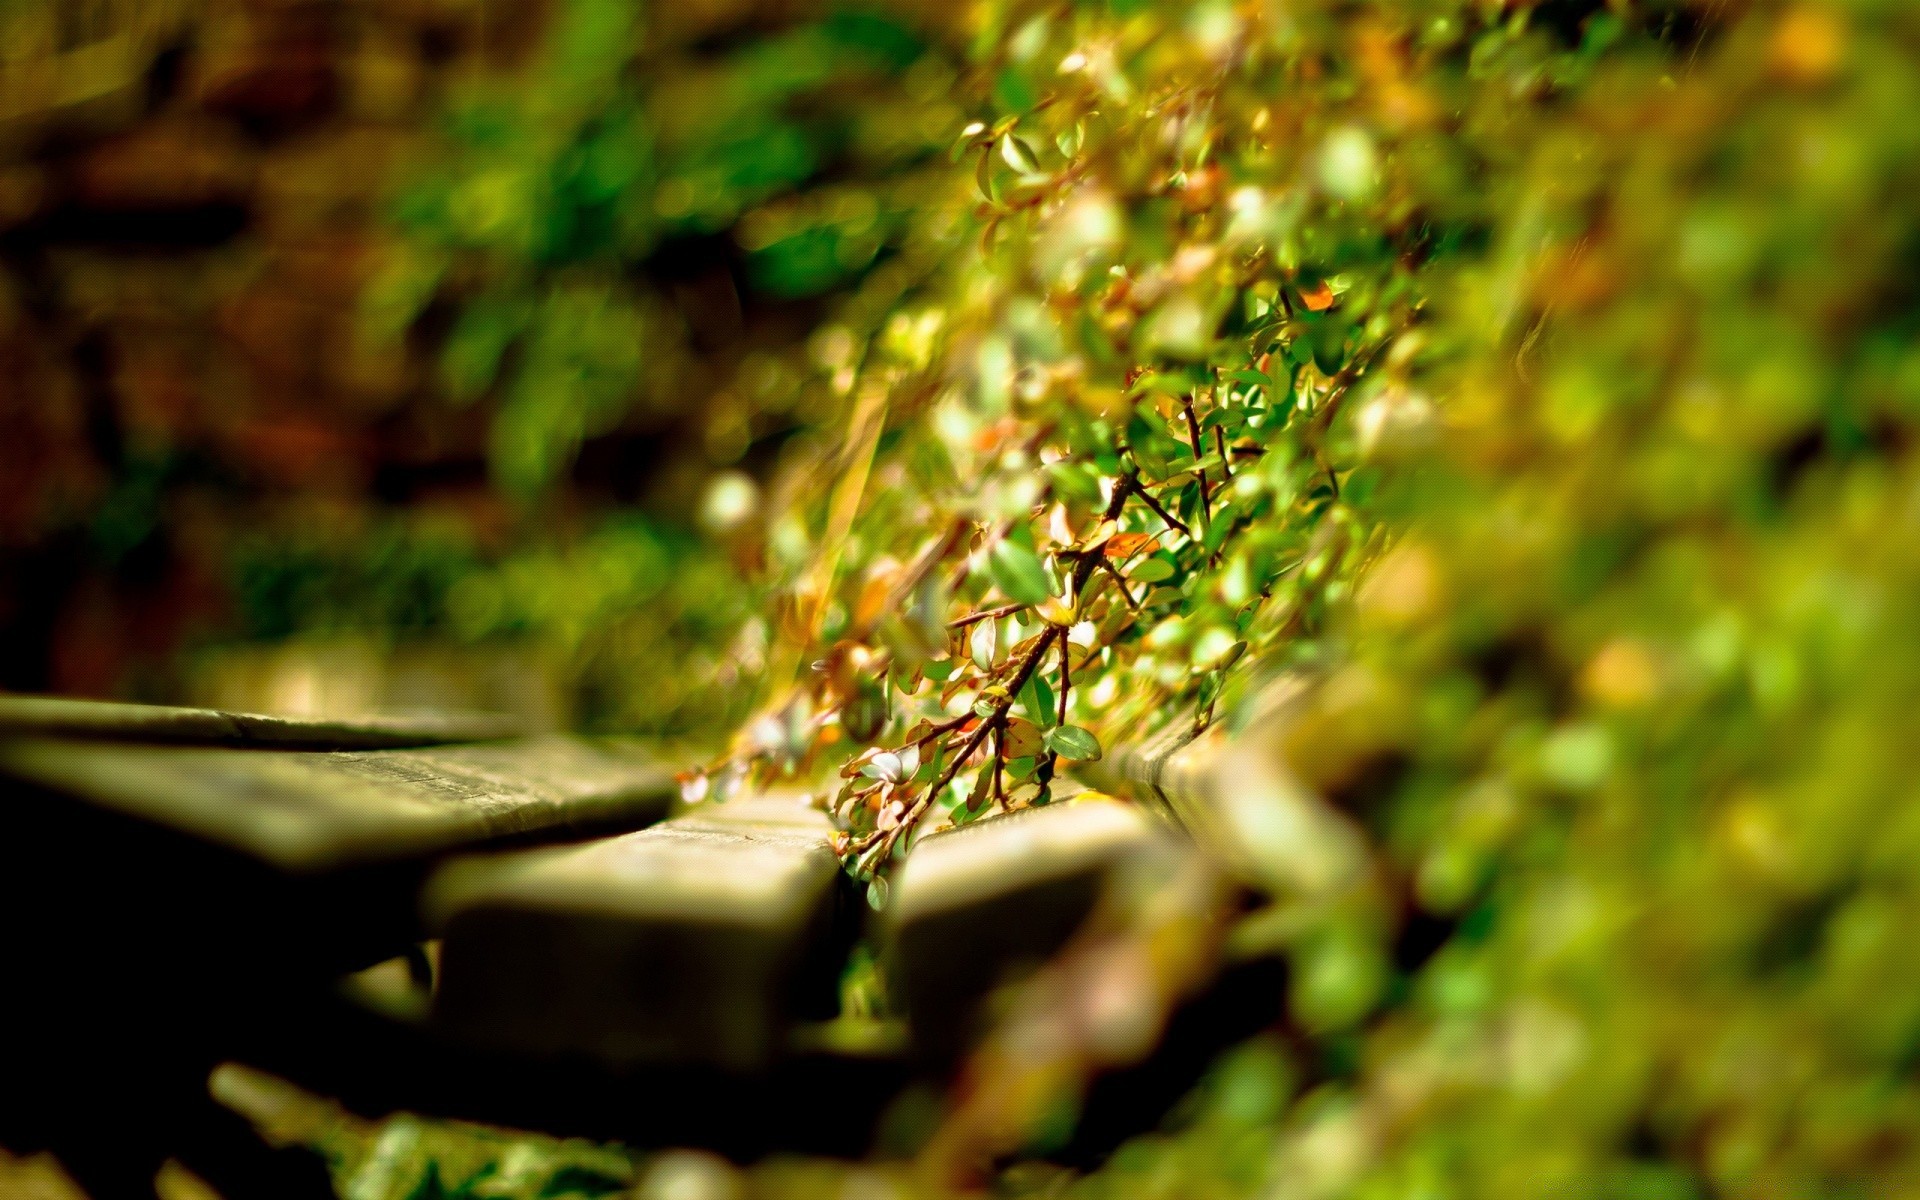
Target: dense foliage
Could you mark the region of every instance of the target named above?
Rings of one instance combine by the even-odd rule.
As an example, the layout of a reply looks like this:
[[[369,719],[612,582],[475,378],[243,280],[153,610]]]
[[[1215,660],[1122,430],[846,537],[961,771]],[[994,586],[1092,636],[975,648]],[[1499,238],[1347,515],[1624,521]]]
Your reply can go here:
[[[1899,731],[1917,667],[1910,631],[1915,217],[1916,24],[1900,6],[1585,8],[1431,4],[1412,11],[1232,7],[978,10],[975,66],[988,99],[963,137],[950,207],[925,223],[951,249],[940,281],[867,330],[849,330],[849,432],[796,595],[830,652],[819,675],[844,740],[890,747],[857,759],[855,851],[936,807],[964,815],[1033,763],[1096,752],[1074,724],[1113,738],[1215,706],[1222,668],[1292,671],[1310,680],[1277,752],[1305,793],[1271,801],[1295,833],[1264,848],[1275,903],[1242,933],[1285,947],[1293,964],[1294,1099],[1235,1154],[1125,1155],[1174,1194],[1271,1186],[1300,1195],[1537,1194],[1584,1187],[1673,1195],[1909,1187],[1914,1171],[1913,1009],[1898,927],[1915,900]],[[954,787],[951,767],[992,738],[991,783]]]
[[[494,479],[536,525],[598,438],[651,405],[692,417],[701,466],[663,474],[698,505],[422,585],[478,638],[566,630],[583,656],[627,668],[628,722],[722,727],[757,711],[689,797],[727,792],[752,772],[820,780],[873,902],[913,831],[1047,799],[1054,774],[1171,722],[1225,726],[1270,748],[1272,773],[1248,785],[1271,835],[1246,848],[1262,904],[1231,933],[1231,950],[1284,954],[1291,972],[1284,1026],[1226,1059],[1170,1127],[1083,1178],[1029,1164],[998,1179],[1005,1193],[1100,1196],[1868,1195],[1920,1187],[1920,985],[1902,931],[1920,896],[1920,848],[1902,746],[1920,665],[1914,625],[1920,305],[1920,15],[1894,0],[1835,3],[977,3],[956,14],[890,8],[753,14],[726,37],[612,0],[560,3],[538,94],[460,98],[447,154],[399,207],[405,247],[368,295],[373,331],[428,342],[444,395],[488,414]],[[934,1146],[998,1154],[1046,1148],[1083,1081],[1052,1058],[1001,1056],[1010,1097],[986,1134],[961,1102]],[[767,1166],[747,1176],[674,1158],[714,1195],[898,1194],[979,1171]],[[493,1159],[462,1177],[355,1166],[356,1195],[496,1194]],[[1273,680],[1299,690],[1282,723],[1243,727]],[[645,657],[665,645],[683,668],[666,703]],[[707,319],[743,332],[703,350]]]

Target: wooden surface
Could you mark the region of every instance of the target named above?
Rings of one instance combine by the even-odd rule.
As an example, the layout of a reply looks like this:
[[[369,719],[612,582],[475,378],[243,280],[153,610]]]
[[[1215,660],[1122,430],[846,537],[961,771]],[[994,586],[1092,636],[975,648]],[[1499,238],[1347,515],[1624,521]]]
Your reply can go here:
[[[644,824],[665,814],[675,788],[669,771],[644,758],[611,752],[580,739],[559,736],[522,741],[400,750],[311,752],[95,743],[39,738],[0,740],[0,773],[87,804],[222,846],[289,872],[309,874],[359,864],[399,860],[539,831]]]
[[[0,695],[0,734],[132,742],[284,749],[329,750],[397,748],[504,738],[519,732],[515,720],[496,714],[429,713],[381,715],[350,719],[292,717],[54,697]]]
[[[985,820],[929,836],[918,843],[893,884],[893,903],[882,922],[892,988],[905,1007],[914,1043],[923,1055],[936,1059],[952,1056],[979,1030],[982,1003],[995,988],[1029,973],[1078,931],[1097,902],[1109,871],[1125,856],[1169,845],[1168,836],[1140,809],[1094,792],[1075,799]]]
[[[844,942],[843,891],[825,816],[792,797],[728,802],[644,831],[563,850],[512,855],[447,867],[429,887],[429,910],[446,931],[435,1017],[442,1027],[477,1044],[555,1055],[584,1055],[611,1062],[693,1061],[739,1070],[760,1070],[779,1055],[787,1027],[797,1017],[830,1015]]]

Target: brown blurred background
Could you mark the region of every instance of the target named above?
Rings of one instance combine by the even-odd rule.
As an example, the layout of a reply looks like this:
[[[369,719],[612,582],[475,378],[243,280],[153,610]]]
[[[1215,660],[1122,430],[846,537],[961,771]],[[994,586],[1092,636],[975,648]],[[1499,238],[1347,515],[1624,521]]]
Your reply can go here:
[[[886,205],[848,182],[898,178],[948,131],[889,109],[886,88],[923,102],[950,82],[903,30],[832,24],[804,4],[692,3],[649,12],[630,0],[0,0],[0,664],[0,688],[296,710],[459,702],[518,709],[537,724],[680,725],[715,715],[712,705],[635,678],[637,655],[700,659],[675,677],[706,678],[755,651],[737,571],[760,551],[702,535],[699,508],[723,476],[721,524],[737,523],[794,439],[832,410],[803,389],[807,336],[835,298],[887,263]],[[470,215],[496,174],[526,165],[539,176],[531,218],[570,237],[517,242]],[[627,170],[587,202],[575,198],[580,146],[637,146]],[[600,321],[603,349],[545,351],[548,329]],[[490,304],[522,315],[491,344],[470,332]],[[735,159],[722,162],[701,120],[726,121]],[[836,88],[859,103],[864,128],[834,114]],[[617,43],[606,63],[579,52],[595,37]],[[441,205],[406,199],[424,178]]]

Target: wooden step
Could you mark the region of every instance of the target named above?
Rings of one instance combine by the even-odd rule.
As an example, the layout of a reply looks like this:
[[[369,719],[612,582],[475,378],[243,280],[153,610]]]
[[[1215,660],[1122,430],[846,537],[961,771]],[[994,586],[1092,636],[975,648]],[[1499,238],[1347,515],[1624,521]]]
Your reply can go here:
[[[407,713],[347,719],[291,717],[43,696],[0,695],[0,734],[195,745],[318,750],[377,749],[499,739],[520,732],[517,720],[504,715],[479,713]]]
[[[312,752],[81,742],[44,738],[0,739],[0,775],[95,808],[209,843],[290,873],[308,875],[369,863],[414,859],[510,836],[589,831],[613,824],[643,824],[665,814],[673,793],[672,775],[657,763],[574,738],[557,736],[523,741],[395,750]]]
[[[768,796],[713,805],[647,830],[559,851],[516,854],[452,865],[437,875],[427,893],[431,921],[445,931],[434,1020],[444,1030],[473,1044],[547,1056],[582,1056],[610,1063],[698,1062],[738,1071],[762,1070],[778,1057],[794,1019],[831,1015],[845,941],[846,896],[825,816],[794,796]]]
[[[1255,687],[1226,721],[1198,730],[1184,717],[1150,736],[1117,744],[1100,762],[1080,766],[1075,772],[1090,785],[1133,800],[1179,828],[1237,879],[1270,894],[1323,895],[1357,884],[1369,872],[1363,834],[1343,815],[1288,771],[1283,746],[1311,682],[1302,676],[1283,675]]]
[[[904,1005],[916,1050],[931,1060],[949,1059],[982,1030],[983,1003],[994,989],[1029,974],[1070,939],[1091,913],[1113,869],[1131,855],[1178,852],[1176,843],[1145,811],[1098,793],[1089,792],[1045,807],[996,816],[930,835],[917,843],[894,881],[892,904],[881,921],[891,984]]]
[[[498,844],[564,840],[642,826],[665,816],[675,791],[671,773],[638,751],[556,737],[410,750],[306,752],[0,737],[0,780],[11,861],[0,875],[0,905],[34,911],[36,951],[82,972],[107,977],[153,968],[321,979],[398,953],[419,936],[418,889],[435,860],[450,853]],[[113,956],[78,948],[94,943],[120,947]]]
[[[631,828],[665,815],[675,789],[671,773],[636,751],[562,738],[400,750],[314,752],[0,736],[0,911],[9,919],[7,1020],[0,1030],[0,1143],[59,1146],[139,1128],[164,1149],[175,1117],[202,1103],[208,1070],[250,1048],[311,1037],[291,1016],[342,974],[399,953],[419,937],[419,890],[434,862],[451,851]]]

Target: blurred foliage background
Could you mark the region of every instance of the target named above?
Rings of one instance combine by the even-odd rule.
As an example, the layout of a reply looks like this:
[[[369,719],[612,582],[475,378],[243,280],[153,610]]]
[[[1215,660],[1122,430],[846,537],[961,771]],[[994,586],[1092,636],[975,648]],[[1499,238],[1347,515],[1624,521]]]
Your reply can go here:
[[[757,661],[751,547],[729,546],[787,443],[833,413],[831,392],[810,388],[809,337],[833,302],[884,263],[915,200],[916,168],[958,124],[949,66],[915,16],[809,4],[640,4],[639,0],[87,3],[6,0],[0,112],[0,336],[9,467],[0,486],[0,687],[154,699],[208,699],[275,707],[461,700],[522,708],[538,722],[678,730],[737,716],[740,693],[699,686]],[[524,680],[516,689],[471,677],[505,653]],[[303,651],[245,652],[294,641]]]
[[[1155,481],[1187,469],[1169,397],[1187,392],[1258,460],[1232,488],[1242,535],[1215,545],[1169,537],[1154,578],[1172,594],[1131,632],[1115,685],[1082,701],[1110,739],[1213,704],[1264,756],[1242,792],[1255,909],[1228,942],[1289,964],[1286,1021],[1225,1061],[1168,1125],[1090,1176],[1033,1163],[991,1177],[1002,1194],[1151,1197],[1881,1196],[1920,1190],[1920,1010],[1906,937],[1920,894],[1907,740],[1920,666],[1913,616],[1920,358],[1920,14],[1901,1],[978,3],[960,6],[709,3],[39,5],[7,0],[4,123],[0,685],[158,697],[246,694],[289,642],[390,663],[480,649],[523,658],[512,679],[550,678],[547,719],[604,727],[726,730],[815,638],[898,638],[867,604],[956,519],[999,522],[1035,557],[1071,544],[1126,452]],[[927,1185],[910,1169],[636,1159],[404,1122],[323,1132],[356,1196],[583,1194],[880,1196]],[[986,1150],[1044,1155],[1046,1122],[1001,1113]],[[1261,682],[1297,689],[1283,719],[1247,724]],[[1065,1071],[1036,1102],[1071,1111],[1079,1081]]]

